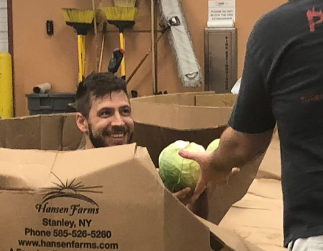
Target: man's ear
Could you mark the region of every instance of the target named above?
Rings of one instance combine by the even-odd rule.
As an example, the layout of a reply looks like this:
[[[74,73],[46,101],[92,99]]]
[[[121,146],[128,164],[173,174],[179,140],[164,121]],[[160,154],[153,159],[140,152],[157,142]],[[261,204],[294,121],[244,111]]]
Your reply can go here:
[[[86,118],[80,113],[76,113],[76,123],[81,132],[85,133],[86,132],[88,131],[88,122]]]

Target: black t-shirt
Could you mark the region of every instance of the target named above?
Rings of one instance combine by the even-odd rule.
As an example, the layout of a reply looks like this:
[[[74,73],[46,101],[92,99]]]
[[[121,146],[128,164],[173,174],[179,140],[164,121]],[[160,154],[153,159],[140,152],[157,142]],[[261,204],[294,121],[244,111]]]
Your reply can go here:
[[[248,41],[244,67],[239,94],[229,124],[235,130],[248,133],[260,133],[273,128],[277,121],[281,147],[282,169],[282,182],[284,206],[284,245],[298,238],[306,238],[312,236],[323,235],[323,10],[323,0],[293,0],[266,14],[255,25]]]

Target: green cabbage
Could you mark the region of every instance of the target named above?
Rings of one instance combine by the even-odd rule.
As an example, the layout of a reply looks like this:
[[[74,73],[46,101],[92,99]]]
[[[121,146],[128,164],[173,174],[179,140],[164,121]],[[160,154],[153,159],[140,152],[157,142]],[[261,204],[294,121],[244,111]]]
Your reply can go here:
[[[200,173],[200,168],[197,162],[190,160],[182,158],[178,153],[181,149],[192,152],[204,152],[205,150],[202,146],[192,142],[192,143],[185,141],[179,140],[169,145],[163,149],[159,156],[159,173],[162,180],[166,188],[173,193],[181,190],[186,187],[190,187],[194,192]]]
[[[206,150],[206,151],[210,152],[216,150],[220,142],[220,139],[216,139],[212,141],[208,146]]]

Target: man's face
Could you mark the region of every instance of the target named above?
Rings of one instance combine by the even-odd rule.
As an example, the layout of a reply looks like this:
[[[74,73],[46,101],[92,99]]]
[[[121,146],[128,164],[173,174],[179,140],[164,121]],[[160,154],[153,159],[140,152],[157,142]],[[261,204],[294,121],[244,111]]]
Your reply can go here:
[[[106,95],[105,97],[96,99],[92,98],[92,104],[91,109],[89,113],[88,124],[88,135],[90,140],[95,148],[110,146],[127,144],[130,143],[134,129],[134,123],[131,116],[131,109],[128,98],[124,92],[112,92],[111,95]]]

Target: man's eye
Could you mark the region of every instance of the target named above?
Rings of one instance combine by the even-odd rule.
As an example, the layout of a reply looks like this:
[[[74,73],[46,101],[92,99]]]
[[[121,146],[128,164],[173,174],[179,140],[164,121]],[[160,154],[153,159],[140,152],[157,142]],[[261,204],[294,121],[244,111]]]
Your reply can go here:
[[[121,110],[121,114],[124,116],[128,116],[131,115],[131,109],[129,108],[124,108]]]
[[[99,116],[102,117],[108,117],[112,115],[112,112],[107,110],[106,111],[102,111]]]

